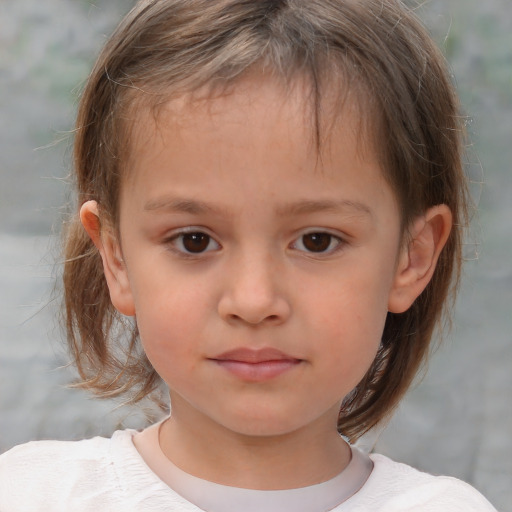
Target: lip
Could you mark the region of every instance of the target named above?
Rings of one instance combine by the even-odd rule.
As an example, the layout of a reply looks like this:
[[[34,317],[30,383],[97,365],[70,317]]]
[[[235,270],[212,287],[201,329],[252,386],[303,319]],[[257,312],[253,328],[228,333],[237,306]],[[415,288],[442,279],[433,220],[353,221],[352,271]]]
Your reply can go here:
[[[239,379],[249,382],[262,382],[273,379],[297,367],[302,361],[302,360],[272,348],[255,349],[247,348],[238,348],[224,353],[209,359],[222,368]]]

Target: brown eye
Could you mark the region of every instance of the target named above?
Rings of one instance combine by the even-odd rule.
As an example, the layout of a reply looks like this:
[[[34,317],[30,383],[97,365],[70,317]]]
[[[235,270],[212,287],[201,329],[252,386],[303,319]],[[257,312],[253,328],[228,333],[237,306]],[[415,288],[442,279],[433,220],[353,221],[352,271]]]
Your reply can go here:
[[[324,232],[312,232],[303,235],[297,239],[297,240],[293,245],[294,248],[304,252],[315,253],[329,253],[335,251],[342,242],[340,238],[332,234]]]
[[[312,252],[322,252],[326,251],[329,247],[331,243],[332,236],[326,233],[312,233],[303,236],[303,244],[306,249]]]
[[[203,233],[191,233],[183,235],[183,246],[188,252],[197,253],[204,252],[208,247],[210,241],[210,237]]]
[[[187,232],[177,234],[172,240],[172,245],[180,252],[187,254],[198,254],[218,249],[220,246],[212,237],[205,233],[201,232]]]

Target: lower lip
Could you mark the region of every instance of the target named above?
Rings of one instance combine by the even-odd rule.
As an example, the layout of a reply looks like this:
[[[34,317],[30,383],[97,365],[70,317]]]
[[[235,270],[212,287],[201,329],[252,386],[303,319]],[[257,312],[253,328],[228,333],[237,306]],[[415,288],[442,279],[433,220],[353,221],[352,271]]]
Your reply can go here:
[[[214,360],[218,365],[240,379],[249,382],[262,382],[273,379],[293,369],[299,365],[301,361],[293,359],[286,359],[282,360],[278,360],[264,361],[256,363],[251,363],[233,360]]]

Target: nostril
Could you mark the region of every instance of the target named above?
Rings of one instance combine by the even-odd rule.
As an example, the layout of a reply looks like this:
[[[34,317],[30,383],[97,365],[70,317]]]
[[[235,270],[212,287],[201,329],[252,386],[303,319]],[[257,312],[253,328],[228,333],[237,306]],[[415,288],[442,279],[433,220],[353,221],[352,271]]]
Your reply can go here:
[[[290,313],[290,306],[287,300],[279,294],[247,293],[247,286],[244,293],[226,293],[220,298],[217,306],[218,312],[222,318],[230,322],[241,322],[254,325],[258,325],[264,323],[276,325],[286,320]]]
[[[245,316],[234,313],[228,315],[228,319],[233,322],[238,322],[242,321],[242,322],[251,324],[258,325],[265,323],[276,323],[280,321],[280,316],[276,314],[269,315],[262,318],[254,318],[256,317],[248,318],[246,314]]]

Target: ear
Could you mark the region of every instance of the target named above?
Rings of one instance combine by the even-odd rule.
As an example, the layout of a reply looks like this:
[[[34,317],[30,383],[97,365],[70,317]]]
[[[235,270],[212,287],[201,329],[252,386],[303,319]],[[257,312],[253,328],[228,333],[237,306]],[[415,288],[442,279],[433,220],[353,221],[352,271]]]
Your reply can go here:
[[[389,296],[388,305],[388,311],[395,313],[403,313],[412,305],[414,301],[422,292],[432,278],[439,256],[449,236],[452,226],[452,215],[448,206],[443,204],[432,207],[422,216],[416,219],[409,230],[409,241],[401,250],[392,289]]]
[[[111,228],[106,226],[101,225],[97,202],[92,200],[84,203],[80,210],[80,219],[83,226],[100,253],[102,259],[104,272],[108,286],[112,303],[117,310],[122,314],[128,316],[135,316],[135,310],[133,298],[125,264],[122,257],[121,247]]]

